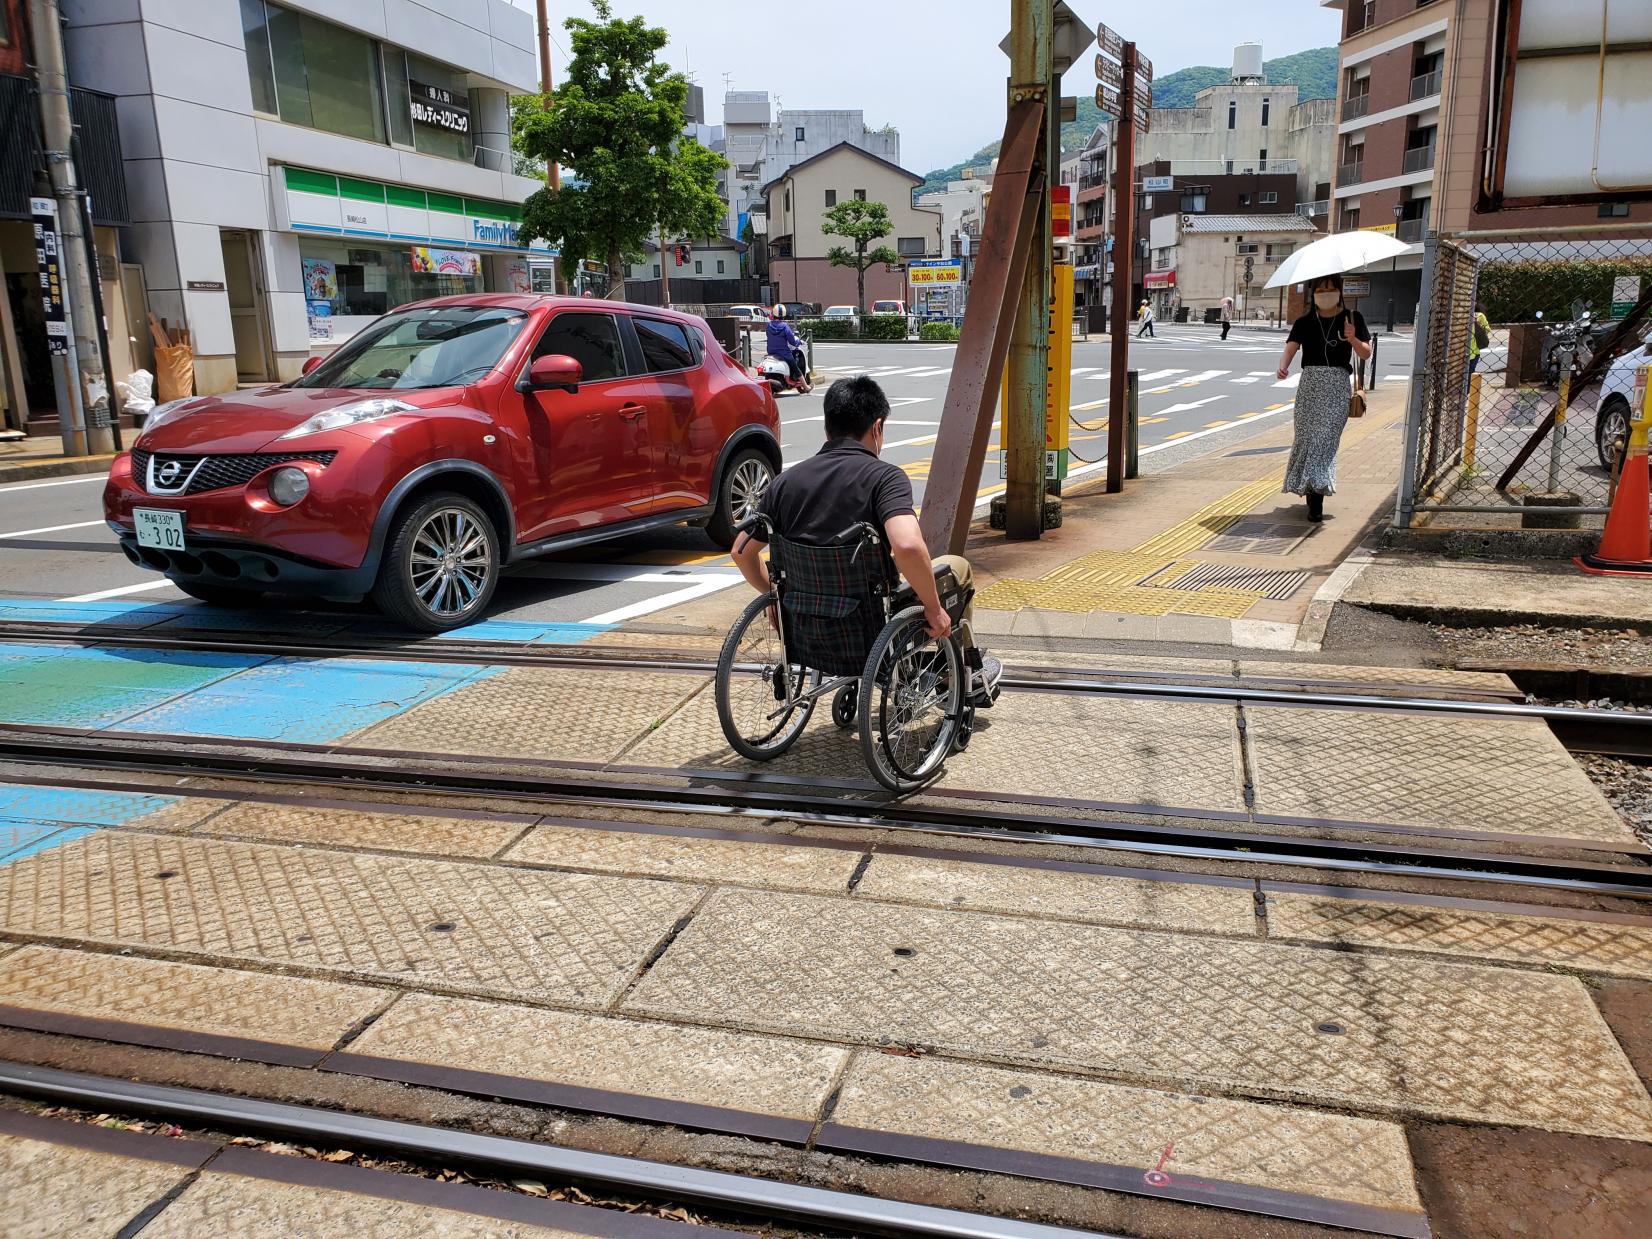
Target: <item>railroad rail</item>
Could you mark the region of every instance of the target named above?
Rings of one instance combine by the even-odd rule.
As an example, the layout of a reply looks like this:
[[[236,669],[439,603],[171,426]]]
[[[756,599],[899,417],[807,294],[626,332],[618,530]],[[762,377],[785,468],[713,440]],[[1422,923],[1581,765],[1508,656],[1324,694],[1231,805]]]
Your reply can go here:
[[[1506,692],[1424,697],[1353,690],[1353,685],[1334,691],[1285,687],[1292,680],[1242,682],[1215,676],[1169,681],[1151,675],[1118,677],[1121,673],[1057,667],[1025,667],[1002,679],[1004,688],[1030,692],[1262,704],[1482,718],[1526,719],[1545,723],[1570,751],[1652,759],[1652,713],[1550,705],[1511,700]],[[445,639],[417,642],[352,637],[351,642],[286,635],[276,639],[232,634],[138,633],[122,627],[23,623],[0,624],[0,642],[59,641],[92,646],[293,657],[365,659],[518,666],[640,670],[675,670],[712,674],[716,662],[666,653],[579,652],[579,647],[537,647],[511,642]],[[1396,668],[1397,684],[1404,688],[1404,668]]]
[[[424,793],[547,804],[578,803],[591,806],[798,821],[832,827],[894,830],[992,840],[1056,844],[1164,858],[1207,860],[1376,875],[1468,881],[1652,900],[1652,863],[1581,860],[1574,857],[1434,848],[1403,841],[1354,841],[1251,829],[1248,819],[1208,812],[1199,816],[1222,824],[1180,824],[1170,812],[1137,806],[1079,805],[1165,817],[1163,821],[1116,820],[1012,810],[999,799],[938,791],[943,804],[864,793],[823,794],[820,781],[770,774],[691,772],[664,782],[658,770],[628,781],[627,773],[565,763],[281,742],[244,742],[194,736],[16,725],[0,727],[0,761],[30,766],[301,784],[360,792]],[[26,780],[46,785],[89,786],[71,777],[45,774]],[[102,785],[112,790],[156,791],[155,785]]]
[[[763,1222],[790,1221],[842,1233],[960,1239],[1113,1239],[1099,1233],[624,1156],[332,1110],[0,1060],[0,1090],[95,1112],[138,1113],[163,1118],[179,1126],[229,1130],[311,1146],[368,1149],[439,1167],[461,1164],[486,1170],[505,1180],[523,1177],[575,1182],[632,1193],[653,1201],[695,1204]]]

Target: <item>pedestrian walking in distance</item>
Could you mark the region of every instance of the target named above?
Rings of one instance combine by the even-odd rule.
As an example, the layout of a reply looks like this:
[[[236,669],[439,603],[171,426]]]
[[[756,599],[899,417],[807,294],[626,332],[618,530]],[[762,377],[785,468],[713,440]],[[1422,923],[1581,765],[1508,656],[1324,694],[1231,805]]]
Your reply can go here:
[[[1220,307],[1221,340],[1227,340],[1231,327],[1231,312],[1232,302],[1231,298],[1223,298]]]
[[[1301,353],[1301,376],[1296,393],[1293,443],[1282,492],[1305,496],[1309,521],[1322,521],[1324,497],[1335,493],[1335,465],[1341,437],[1348,418],[1354,357],[1367,360],[1372,354],[1371,335],[1363,317],[1345,305],[1340,274],[1312,280],[1309,289],[1314,305],[1293,324],[1276,374],[1280,380],[1286,380],[1292,360]]]
[[[1137,333],[1138,338],[1144,335],[1152,338],[1156,338],[1154,330],[1154,316],[1150,303],[1144,299],[1138,311],[1138,319],[1141,325]]]

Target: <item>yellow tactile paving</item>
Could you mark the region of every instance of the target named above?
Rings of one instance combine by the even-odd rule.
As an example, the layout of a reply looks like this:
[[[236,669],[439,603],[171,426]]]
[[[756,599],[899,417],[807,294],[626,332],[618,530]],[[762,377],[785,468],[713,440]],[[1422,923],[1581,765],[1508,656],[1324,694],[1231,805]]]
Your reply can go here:
[[[1203,1178],[1416,1213],[1422,1210],[1404,1132],[1397,1124],[1246,1101],[1166,1092],[1029,1071],[997,1069],[945,1060],[861,1053],[849,1069],[831,1121],[847,1126],[1167,1172],[1173,1177]]]

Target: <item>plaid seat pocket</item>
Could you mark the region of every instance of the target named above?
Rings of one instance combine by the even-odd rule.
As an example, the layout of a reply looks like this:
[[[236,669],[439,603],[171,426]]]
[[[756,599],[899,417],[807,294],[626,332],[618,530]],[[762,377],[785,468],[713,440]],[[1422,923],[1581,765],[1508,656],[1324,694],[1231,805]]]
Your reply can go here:
[[[874,547],[857,544],[815,546],[776,539],[772,547],[780,562],[788,651],[793,660],[832,676],[858,675],[884,624],[883,607],[877,602],[884,583],[882,558]]]

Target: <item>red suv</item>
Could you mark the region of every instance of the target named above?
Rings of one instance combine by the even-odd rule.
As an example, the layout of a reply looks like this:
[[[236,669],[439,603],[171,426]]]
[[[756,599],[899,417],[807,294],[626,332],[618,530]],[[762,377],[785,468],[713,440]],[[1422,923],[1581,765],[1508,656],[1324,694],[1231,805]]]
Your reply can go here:
[[[115,460],[103,498],[106,518],[131,562],[165,573],[182,591],[207,602],[243,606],[265,591],[351,599],[370,594],[386,615],[413,628],[436,632],[472,621],[485,609],[504,566],[527,558],[669,524],[697,523],[725,548],[781,466],[776,402],[717,344],[700,318],[651,307],[525,295],[473,295],[416,302],[377,320],[290,384],[171,403],[156,409],[131,451]]]

